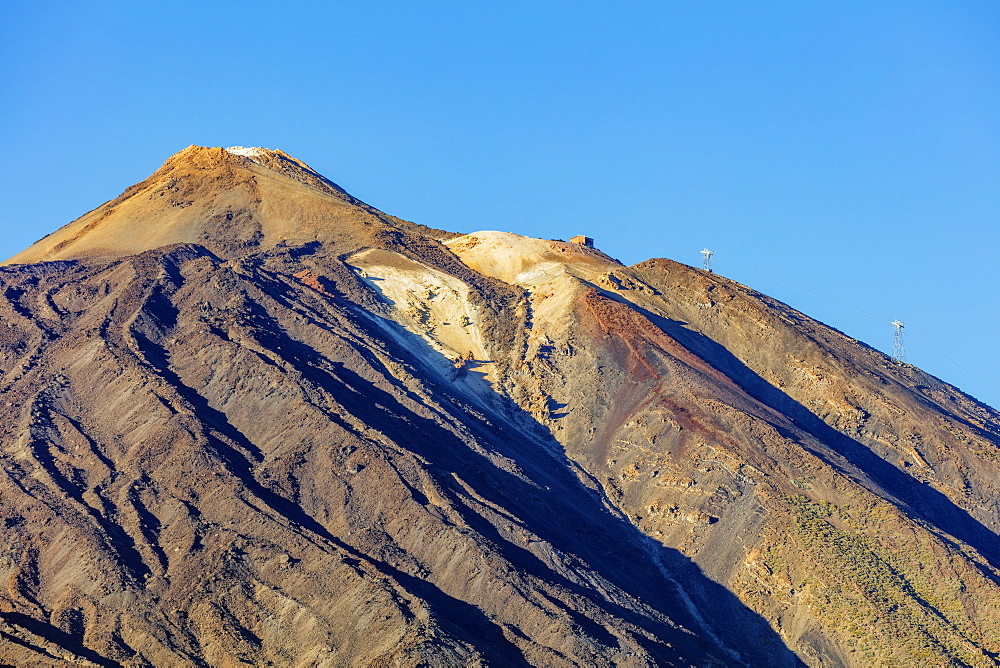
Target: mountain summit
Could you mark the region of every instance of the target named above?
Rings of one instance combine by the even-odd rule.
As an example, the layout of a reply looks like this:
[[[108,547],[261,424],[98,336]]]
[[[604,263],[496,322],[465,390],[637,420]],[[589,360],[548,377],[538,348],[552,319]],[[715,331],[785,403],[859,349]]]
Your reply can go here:
[[[279,150],[240,147],[214,148],[191,146],[170,157],[156,172],[117,197],[60,229],[10,259],[7,263],[28,263],[53,260],[121,257],[176,243],[198,243],[237,257],[279,246],[318,242],[328,245],[360,246],[391,230],[412,230],[420,227],[389,216],[356,199],[300,161]]]
[[[0,661],[16,665],[340,665],[748,666],[996,665],[1000,652],[1000,414],[940,380],[890,358],[771,298],[719,276],[661,258],[627,267],[588,245],[487,231],[459,235],[403,221],[359,201],[297,159],[271,149],[188,147],[125,193],[48,236],[0,266],[0,514],[9,548],[0,559]]]

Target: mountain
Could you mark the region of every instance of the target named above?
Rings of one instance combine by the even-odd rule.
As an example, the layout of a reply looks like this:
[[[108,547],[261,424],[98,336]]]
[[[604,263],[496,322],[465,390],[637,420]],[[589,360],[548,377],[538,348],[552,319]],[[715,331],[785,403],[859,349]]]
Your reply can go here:
[[[400,220],[355,199],[300,161],[271,149],[188,147],[125,193],[43,239],[0,266],[0,512],[9,548],[0,557],[0,661],[14,665],[421,665],[750,666],[997,665],[1000,654],[1000,414],[956,389],[736,282],[658,258],[628,267],[587,245],[493,232],[451,233]]]

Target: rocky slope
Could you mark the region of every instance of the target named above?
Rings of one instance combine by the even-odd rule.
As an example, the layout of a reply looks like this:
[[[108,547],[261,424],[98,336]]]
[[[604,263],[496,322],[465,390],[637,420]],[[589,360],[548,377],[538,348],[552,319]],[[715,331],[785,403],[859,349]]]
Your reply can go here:
[[[996,665],[1000,649],[1000,554],[997,549],[1000,415],[957,390],[739,284],[663,259],[625,267],[593,248],[496,232],[457,235],[402,221],[370,207],[281,151],[189,147],[121,196],[43,239],[0,267],[0,509],[10,547],[0,558],[0,660],[17,665],[723,665]]]

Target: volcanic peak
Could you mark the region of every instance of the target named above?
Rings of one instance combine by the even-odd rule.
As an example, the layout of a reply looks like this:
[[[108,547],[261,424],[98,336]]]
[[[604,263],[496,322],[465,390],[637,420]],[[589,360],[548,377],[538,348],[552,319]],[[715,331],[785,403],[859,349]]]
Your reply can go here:
[[[54,665],[53,656],[91,665],[740,665],[799,666],[808,665],[996,665],[1000,650],[1000,489],[1000,415],[949,386],[726,278],[662,258],[626,267],[587,245],[490,231],[454,235],[393,218],[351,197],[309,167],[277,149],[191,146],[170,158],[154,175],[14,257],[13,262],[89,259],[0,268],[0,516],[8,548],[0,562],[0,665]]]
[[[299,245],[317,241],[336,247],[340,242],[362,246],[372,235],[419,227],[387,215],[348,194],[342,188],[301,161],[281,151],[256,147],[204,147],[191,145],[172,156],[148,178],[126,189],[121,195],[50,234],[5,263],[25,263],[93,257],[110,258],[131,255],[175,243],[199,243],[226,257],[242,256],[282,244]]]

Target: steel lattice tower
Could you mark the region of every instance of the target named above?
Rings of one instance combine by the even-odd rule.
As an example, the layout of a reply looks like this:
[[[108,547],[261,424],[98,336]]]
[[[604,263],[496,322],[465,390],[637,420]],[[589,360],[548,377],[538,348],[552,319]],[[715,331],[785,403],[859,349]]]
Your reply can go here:
[[[905,325],[904,323],[898,320],[894,320],[891,324],[895,326],[893,350],[893,359],[900,363],[905,363],[906,359],[905,354],[903,338],[903,333],[902,331]]]
[[[704,257],[703,268],[705,271],[712,272],[711,258],[714,252],[706,248],[701,251]]]

